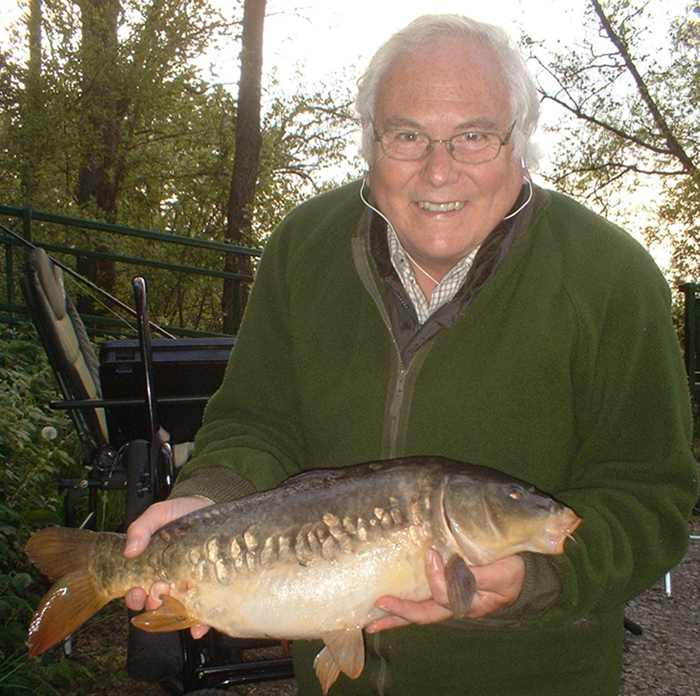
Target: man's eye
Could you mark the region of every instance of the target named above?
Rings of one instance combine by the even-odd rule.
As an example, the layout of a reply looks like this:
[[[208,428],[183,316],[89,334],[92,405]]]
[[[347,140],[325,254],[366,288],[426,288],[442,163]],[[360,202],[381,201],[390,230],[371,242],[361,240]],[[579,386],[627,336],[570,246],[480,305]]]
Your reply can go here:
[[[398,131],[393,134],[393,141],[400,143],[414,143],[418,141],[420,137],[419,133],[412,131]]]
[[[477,131],[470,131],[462,133],[458,138],[468,144],[482,144],[488,139],[488,135],[484,133]]]

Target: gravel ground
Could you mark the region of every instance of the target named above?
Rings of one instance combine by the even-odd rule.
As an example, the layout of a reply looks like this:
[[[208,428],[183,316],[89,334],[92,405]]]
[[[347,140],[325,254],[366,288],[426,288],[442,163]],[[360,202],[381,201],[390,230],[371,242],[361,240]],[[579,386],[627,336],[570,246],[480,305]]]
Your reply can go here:
[[[624,662],[625,666],[621,696],[700,696],[700,540],[690,541],[689,552],[684,560],[671,574],[671,597],[665,594],[663,582],[659,583],[629,603],[626,615],[642,627],[643,633],[638,637],[626,631]],[[692,526],[692,533],[700,536],[700,520],[696,520]]]
[[[667,595],[662,581],[629,603],[626,616],[642,628],[642,635],[634,635],[626,630],[623,683],[619,696],[700,696],[700,541],[691,541],[687,557],[671,574],[671,597]],[[297,696],[297,690],[292,681],[238,687],[238,693],[247,696]],[[700,536],[700,519],[692,524],[692,533]]]

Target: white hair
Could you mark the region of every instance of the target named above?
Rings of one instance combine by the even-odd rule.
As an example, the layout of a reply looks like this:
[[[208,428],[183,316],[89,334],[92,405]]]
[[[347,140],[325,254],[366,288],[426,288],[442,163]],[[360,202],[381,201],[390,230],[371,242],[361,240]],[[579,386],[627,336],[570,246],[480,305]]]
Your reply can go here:
[[[388,39],[373,56],[366,71],[358,81],[358,91],[355,104],[362,126],[361,154],[370,166],[373,160],[374,135],[372,122],[376,106],[377,94],[381,81],[397,59],[418,49],[435,43],[444,38],[458,38],[467,43],[478,43],[492,50],[505,79],[511,108],[510,122],[516,121],[512,137],[514,159],[524,159],[528,166],[537,164],[536,148],[529,141],[536,127],[539,115],[539,101],[535,85],[519,52],[513,47],[507,34],[498,27],[480,22],[458,15],[425,15],[418,18]]]

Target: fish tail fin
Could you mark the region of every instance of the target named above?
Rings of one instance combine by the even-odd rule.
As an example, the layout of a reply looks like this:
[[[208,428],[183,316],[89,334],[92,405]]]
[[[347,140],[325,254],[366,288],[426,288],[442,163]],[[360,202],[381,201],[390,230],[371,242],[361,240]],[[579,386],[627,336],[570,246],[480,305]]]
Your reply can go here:
[[[41,530],[32,535],[26,546],[26,553],[34,565],[52,580],[59,578],[42,599],[30,623],[27,644],[30,656],[39,655],[66,637],[110,601],[111,597],[99,590],[87,566],[99,534],[86,530],[54,527]]]
[[[48,527],[34,533],[29,539],[25,548],[25,552],[32,563],[45,575],[51,580],[55,580],[75,571],[86,570],[97,540],[100,534],[89,530],[75,528],[55,527]]]
[[[98,592],[93,579],[86,572],[76,571],[65,576],[55,583],[42,599],[30,623],[26,645],[30,656],[39,655],[58,643],[75,630],[112,599]]]

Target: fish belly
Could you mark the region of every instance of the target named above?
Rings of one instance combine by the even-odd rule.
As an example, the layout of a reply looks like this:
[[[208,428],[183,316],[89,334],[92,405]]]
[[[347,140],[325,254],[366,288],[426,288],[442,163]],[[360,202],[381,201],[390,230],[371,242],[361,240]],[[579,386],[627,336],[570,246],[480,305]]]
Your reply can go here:
[[[387,594],[420,601],[430,596],[424,568],[424,550],[405,537],[367,545],[357,552],[344,553],[331,560],[317,557],[305,565],[293,562],[277,563],[254,572],[240,573],[228,584],[209,582],[193,589],[180,599],[198,619],[229,635],[243,637],[298,638],[314,638],[328,632],[351,628],[361,628],[385,613],[373,606],[378,597]]]

